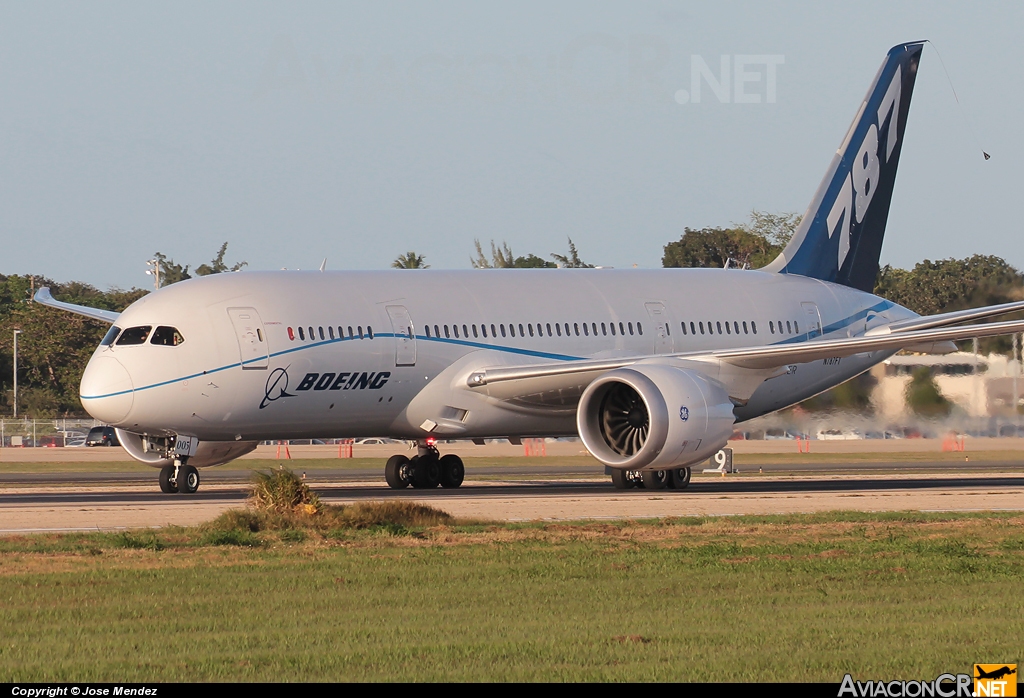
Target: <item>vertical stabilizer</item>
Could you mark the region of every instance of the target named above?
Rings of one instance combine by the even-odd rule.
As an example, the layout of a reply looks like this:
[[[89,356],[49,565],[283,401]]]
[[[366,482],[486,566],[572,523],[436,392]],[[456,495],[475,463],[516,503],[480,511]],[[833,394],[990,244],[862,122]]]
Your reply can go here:
[[[879,260],[913,88],[924,42],[895,45],[888,53],[793,238],[777,259],[765,267],[766,271],[796,274],[838,283],[869,292],[873,290],[879,266]]]

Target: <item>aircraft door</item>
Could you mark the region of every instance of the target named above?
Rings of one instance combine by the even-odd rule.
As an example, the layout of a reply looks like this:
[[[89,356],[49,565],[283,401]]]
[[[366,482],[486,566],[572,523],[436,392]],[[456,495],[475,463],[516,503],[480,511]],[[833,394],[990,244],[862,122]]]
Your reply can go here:
[[[396,305],[387,305],[386,310],[391,322],[396,342],[395,366],[416,366],[416,348],[414,328],[408,311],[404,306]]]
[[[228,308],[227,311],[232,322],[240,351],[241,364],[243,369],[267,369],[269,361],[269,348],[262,322],[260,317],[254,308]]]
[[[654,325],[655,343],[655,354],[670,353],[672,350],[672,343],[670,337],[669,320],[667,311],[664,303],[658,302],[646,302],[645,307]]]
[[[801,303],[804,315],[804,321],[807,326],[807,336],[809,340],[822,336],[822,329],[820,315],[815,303],[808,302]]]

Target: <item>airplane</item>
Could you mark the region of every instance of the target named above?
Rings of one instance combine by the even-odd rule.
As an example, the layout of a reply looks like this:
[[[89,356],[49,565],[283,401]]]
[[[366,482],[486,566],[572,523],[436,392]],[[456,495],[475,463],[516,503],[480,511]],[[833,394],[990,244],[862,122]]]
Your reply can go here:
[[[392,489],[459,487],[464,480],[464,464],[456,454],[440,455],[436,441],[577,436],[611,476],[614,487],[683,488],[690,482],[691,467],[723,448],[738,423],[785,408],[855,377],[898,351],[953,352],[953,341],[1021,332],[1024,321],[962,324],[1024,309],[1024,301],[923,317],[872,293],[923,42],[909,42],[890,49],[790,243],[763,269],[612,269],[416,271],[250,271],[210,275],[177,283],[142,297],[119,314],[58,301],[44,287],[35,300],[111,324],[84,371],[79,393],[84,407],[94,418],[115,427],[121,444],[134,459],[158,469],[162,492],[193,493],[200,487],[198,468],[221,465],[255,449],[260,440],[384,436],[417,442],[416,456],[394,455],[385,463],[385,480]]]

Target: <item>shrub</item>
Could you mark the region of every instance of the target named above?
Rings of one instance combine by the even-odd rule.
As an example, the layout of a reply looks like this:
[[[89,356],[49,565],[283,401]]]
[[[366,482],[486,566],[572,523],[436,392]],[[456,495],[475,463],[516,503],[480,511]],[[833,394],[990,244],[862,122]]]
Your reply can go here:
[[[269,473],[253,472],[253,484],[249,500],[255,510],[279,513],[300,513],[313,516],[321,511],[322,505],[318,496],[312,492],[303,480],[291,471],[282,467],[278,470]]]
[[[377,526],[403,529],[407,527],[430,526],[452,523],[453,518],[445,512],[426,505],[402,501],[381,501],[360,503],[338,508],[333,517],[340,526],[355,528],[367,528]]]

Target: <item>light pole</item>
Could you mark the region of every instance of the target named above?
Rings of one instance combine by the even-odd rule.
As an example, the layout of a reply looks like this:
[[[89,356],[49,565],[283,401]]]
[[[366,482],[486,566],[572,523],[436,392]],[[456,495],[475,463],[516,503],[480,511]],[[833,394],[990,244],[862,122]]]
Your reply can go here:
[[[160,264],[158,259],[152,259],[146,262],[146,265],[152,268],[146,270],[146,275],[154,275],[154,286],[157,291],[160,287]]]
[[[17,418],[18,398],[18,336],[22,331],[16,328],[13,332],[13,390],[14,396],[13,415],[15,419]]]

